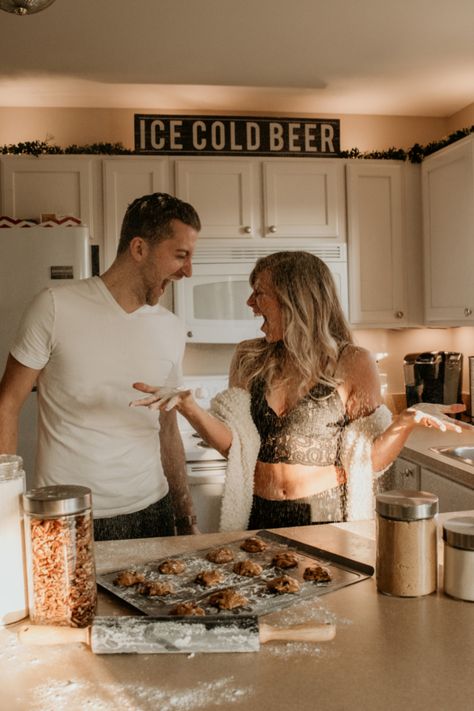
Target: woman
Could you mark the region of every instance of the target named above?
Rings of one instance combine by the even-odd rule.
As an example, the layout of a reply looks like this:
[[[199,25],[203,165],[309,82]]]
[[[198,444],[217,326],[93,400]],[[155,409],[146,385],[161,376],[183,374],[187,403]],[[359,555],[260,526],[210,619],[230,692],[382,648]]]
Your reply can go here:
[[[153,395],[131,403],[157,409],[176,408],[208,443],[229,459],[222,507],[221,530],[272,528],[371,517],[373,506],[373,481],[394,461],[416,424],[456,430],[461,429],[437,410],[435,414],[409,408],[394,418],[383,404],[376,363],[368,351],[355,345],[340,304],[330,270],[318,257],[302,251],[274,253],[258,260],[250,276],[252,293],[247,302],[256,316],[263,316],[263,337],[238,344],[230,368],[229,389],[215,398],[210,413],[199,408],[190,391],[174,393],[137,382],[135,388]],[[460,412],[465,406],[455,405],[444,408],[443,412]]]

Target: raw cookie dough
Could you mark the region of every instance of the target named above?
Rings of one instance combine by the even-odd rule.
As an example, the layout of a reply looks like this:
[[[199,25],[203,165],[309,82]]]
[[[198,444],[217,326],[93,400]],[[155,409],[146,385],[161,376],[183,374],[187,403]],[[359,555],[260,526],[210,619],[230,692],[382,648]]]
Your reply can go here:
[[[196,576],[195,581],[198,584],[206,587],[210,587],[224,581],[224,577],[223,573],[217,570],[205,570],[207,571],[202,571]]]
[[[172,574],[177,575],[183,573],[186,568],[185,562],[175,559],[167,559],[162,561],[158,567],[158,571],[163,574]]]
[[[272,565],[284,569],[292,568],[298,566],[298,560],[297,556],[293,553],[289,552],[284,552],[275,555],[272,561]]]
[[[153,596],[164,596],[175,592],[174,587],[170,583],[151,581],[144,581],[138,588],[138,592],[144,595]]]
[[[303,579],[308,581],[321,582],[329,582],[332,578],[329,572],[324,568],[316,564],[306,567],[303,574]]]
[[[234,559],[234,555],[230,549],[225,547],[221,547],[208,552],[206,556],[207,560],[216,563],[226,563],[231,561]]]
[[[217,592],[210,596],[209,600],[209,604],[220,609],[232,609],[243,606],[248,604],[248,600],[234,589],[232,588],[227,588],[218,592]]]
[[[128,587],[144,582],[144,576],[133,571],[125,570],[120,573],[113,581],[114,585],[119,585],[124,587]]]
[[[234,564],[233,568],[233,572],[237,574],[242,576],[249,577],[257,576],[261,574],[263,569],[262,566],[255,562],[250,560],[243,560]]]
[[[249,537],[241,544],[240,548],[245,551],[252,553],[261,552],[265,550],[269,545],[261,539],[257,537]]]
[[[300,588],[299,582],[295,579],[287,575],[286,575],[267,581],[267,587],[269,591],[277,594],[292,593],[298,592]]]
[[[204,609],[198,606],[197,603],[191,602],[185,602],[179,604],[169,612],[170,615],[179,616],[201,616],[205,615]]]

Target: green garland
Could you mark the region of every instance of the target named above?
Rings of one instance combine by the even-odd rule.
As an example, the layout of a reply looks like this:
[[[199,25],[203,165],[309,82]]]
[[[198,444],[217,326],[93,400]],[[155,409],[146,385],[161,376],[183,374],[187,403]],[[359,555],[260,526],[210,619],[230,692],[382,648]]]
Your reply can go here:
[[[106,155],[141,155],[140,153],[127,149],[120,143],[96,143],[80,146],[73,144],[63,149],[56,145],[52,145],[47,141],[27,141],[16,144],[4,145],[0,149],[0,153],[6,155],[30,155],[35,156],[55,154],[83,154]],[[407,151],[393,147],[383,151],[362,152],[357,148],[353,148],[348,151],[341,151],[339,157],[354,159],[378,159],[408,161],[412,163],[421,163],[425,157],[465,137],[474,132],[474,124],[469,128],[460,129],[440,140],[431,142],[425,146],[416,143]]]

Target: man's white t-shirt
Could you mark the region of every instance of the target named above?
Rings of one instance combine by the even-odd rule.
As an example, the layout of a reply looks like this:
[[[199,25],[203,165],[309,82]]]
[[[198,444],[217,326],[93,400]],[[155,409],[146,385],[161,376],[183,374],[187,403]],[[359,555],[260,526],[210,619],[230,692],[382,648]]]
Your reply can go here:
[[[38,380],[38,440],[35,485],[76,484],[91,487],[94,517],[106,517],[138,511],[162,498],[168,491],[168,483],[162,468],[159,439],[159,413],[143,408],[129,408],[129,402],[141,395],[131,385],[137,381],[174,387],[182,384],[181,367],[185,343],[184,325],[176,316],[161,306],[144,306],[132,313],[126,313],[114,299],[99,276],[43,290],[33,301],[23,318],[10,354],[22,364],[41,371]]]

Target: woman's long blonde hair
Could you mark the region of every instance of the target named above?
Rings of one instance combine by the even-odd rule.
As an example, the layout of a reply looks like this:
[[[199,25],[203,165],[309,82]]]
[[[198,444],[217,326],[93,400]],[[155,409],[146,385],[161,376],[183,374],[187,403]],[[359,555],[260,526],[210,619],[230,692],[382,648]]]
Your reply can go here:
[[[340,352],[345,345],[354,343],[352,334],[341,307],[333,277],[327,265],[316,256],[304,251],[281,251],[258,259],[250,277],[250,286],[254,286],[257,277],[265,270],[269,271],[273,288],[282,310],[284,337],[278,343],[267,343],[264,338],[243,342],[237,349],[231,368],[238,383],[248,390],[255,378],[263,378],[267,386],[276,381],[286,386],[290,401],[294,403],[318,383],[333,387],[338,383],[335,373]]]

